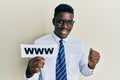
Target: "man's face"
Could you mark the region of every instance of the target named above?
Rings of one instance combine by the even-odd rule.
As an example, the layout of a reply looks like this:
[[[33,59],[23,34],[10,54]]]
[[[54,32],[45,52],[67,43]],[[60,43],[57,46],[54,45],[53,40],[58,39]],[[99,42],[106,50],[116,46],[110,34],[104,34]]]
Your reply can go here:
[[[62,13],[59,13],[57,17],[53,19],[53,23],[55,27],[54,31],[57,36],[61,38],[66,38],[71,31],[73,27],[74,22],[73,19],[74,17],[72,13],[64,12],[60,12]]]

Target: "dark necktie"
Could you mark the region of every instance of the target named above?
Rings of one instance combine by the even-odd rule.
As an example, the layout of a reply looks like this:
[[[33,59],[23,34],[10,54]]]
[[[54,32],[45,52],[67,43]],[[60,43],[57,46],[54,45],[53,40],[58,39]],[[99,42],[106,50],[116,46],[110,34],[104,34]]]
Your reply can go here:
[[[67,75],[66,68],[65,55],[64,49],[63,40],[58,41],[60,42],[59,51],[59,52],[57,56],[56,65],[56,80],[67,80]]]

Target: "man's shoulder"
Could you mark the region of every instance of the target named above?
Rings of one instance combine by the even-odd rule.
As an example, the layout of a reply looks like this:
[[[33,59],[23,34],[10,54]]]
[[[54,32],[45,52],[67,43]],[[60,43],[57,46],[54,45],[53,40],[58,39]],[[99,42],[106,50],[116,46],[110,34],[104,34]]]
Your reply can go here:
[[[71,39],[69,41],[69,45],[73,46],[72,47],[78,48],[78,51],[80,47],[82,49],[86,49],[86,47],[84,41],[83,41],[80,39],[75,37],[71,37]],[[76,46],[77,46],[78,47],[76,47]]]
[[[34,41],[35,44],[39,43],[43,43],[47,41],[50,41],[52,37],[52,34],[48,34],[46,35],[45,35],[41,37],[40,37],[35,40]]]
[[[77,43],[82,43],[84,42],[80,39],[75,37],[71,37],[70,35],[70,42]]]

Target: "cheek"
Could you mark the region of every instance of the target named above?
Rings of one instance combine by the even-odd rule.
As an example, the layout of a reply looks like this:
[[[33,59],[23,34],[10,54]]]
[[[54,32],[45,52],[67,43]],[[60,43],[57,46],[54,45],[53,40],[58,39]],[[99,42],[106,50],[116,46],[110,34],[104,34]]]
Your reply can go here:
[[[72,26],[70,27],[68,28],[71,29],[74,27]]]
[[[71,31],[73,27],[69,27],[67,28],[70,32]]]
[[[61,28],[62,26],[58,24],[56,24],[55,27],[57,28]]]

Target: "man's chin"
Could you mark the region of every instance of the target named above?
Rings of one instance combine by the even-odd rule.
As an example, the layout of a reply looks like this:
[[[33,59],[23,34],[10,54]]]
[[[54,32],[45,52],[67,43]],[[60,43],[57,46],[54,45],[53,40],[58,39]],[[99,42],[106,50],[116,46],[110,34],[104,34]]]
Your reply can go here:
[[[59,38],[64,39],[62,38],[67,38],[68,34],[59,33],[55,32],[55,33]]]
[[[61,35],[61,38],[67,38],[68,35]]]

